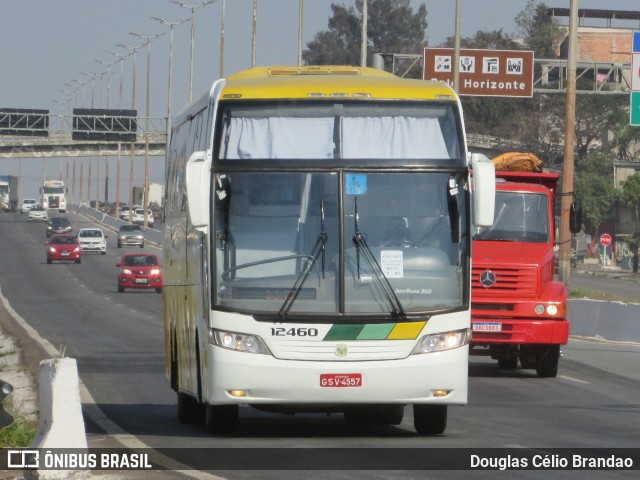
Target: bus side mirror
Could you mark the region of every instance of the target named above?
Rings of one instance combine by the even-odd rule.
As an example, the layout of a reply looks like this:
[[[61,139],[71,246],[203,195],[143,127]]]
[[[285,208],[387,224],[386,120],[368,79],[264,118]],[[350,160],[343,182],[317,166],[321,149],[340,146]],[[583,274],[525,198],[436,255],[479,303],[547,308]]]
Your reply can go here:
[[[474,223],[474,227],[487,227],[492,226],[494,222],[495,198],[495,169],[494,165],[489,158],[482,154],[474,153],[470,157],[472,172],[473,191]]]
[[[209,202],[210,170],[210,162],[206,161],[206,151],[197,151],[191,155],[186,165],[185,178],[185,183],[190,221],[195,228],[202,228],[209,224]]]
[[[576,201],[571,204],[570,210],[569,227],[571,233],[575,234],[581,232],[582,222],[582,205],[581,201]]]

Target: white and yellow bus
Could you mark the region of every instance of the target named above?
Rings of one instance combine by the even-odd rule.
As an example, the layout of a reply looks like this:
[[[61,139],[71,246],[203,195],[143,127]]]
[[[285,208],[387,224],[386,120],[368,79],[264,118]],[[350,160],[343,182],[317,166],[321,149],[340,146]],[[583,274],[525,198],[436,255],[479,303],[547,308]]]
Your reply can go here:
[[[446,84],[404,79],[370,68],[323,66],[319,67],[257,67],[214,82],[210,91],[175,117],[167,156],[164,213],[164,324],[167,379],[177,393],[178,417],[183,422],[204,422],[213,433],[233,433],[239,422],[239,405],[274,412],[343,412],[346,421],[400,425],[406,405],[413,405],[413,426],[421,434],[440,434],[446,429],[447,406],[467,403],[472,216],[478,226],[493,223],[494,169],[486,157],[468,156],[460,100]],[[471,202],[471,181],[476,194]]]

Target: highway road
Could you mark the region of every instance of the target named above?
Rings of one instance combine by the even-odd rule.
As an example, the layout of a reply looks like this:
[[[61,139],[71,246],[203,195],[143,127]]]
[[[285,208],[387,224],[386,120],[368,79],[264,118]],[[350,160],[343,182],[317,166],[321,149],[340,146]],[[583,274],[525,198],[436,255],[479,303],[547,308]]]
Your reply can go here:
[[[117,293],[115,265],[123,251],[141,251],[136,247],[116,249],[114,232],[109,232],[108,255],[85,255],[81,264],[45,264],[45,225],[28,223],[24,214],[1,214],[0,219],[0,287],[11,305],[39,334],[78,362],[80,376],[99,408],[120,427],[153,448],[183,447],[240,448],[290,447],[293,457],[297,448],[382,448],[419,456],[410,449],[455,448],[640,448],[640,399],[640,344],[573,341],[565,347],[557,379],[539,379],[533,370],[499,371],[496,362],[483,358],[473,358],[470,365],[470,404],[450,408],[448,426],[444,436],[420,437],[414,433],[411,409],[407,407],[403,424],[397,427],[346,425],[341,415],[308,415],[284,416],[259,412],[248,407],[241,409],[240,429],[234,437],[213,437],[201,426],[180,425],[175,416],[175,396],[168,386],[164,376],[162,316],[162,296],[151,291]],[[415,478],[416,474],[396,472],[354,472],[342,469],[349,459],[343,457],[331,472],[331,478]],[[225,478],[300,478],[299,472],[267,471],[223,471]],[[470,478],[467,472],[422,471],[418,478]],[[67,213],[75,229],[91,225],[89,220],[79,215]],[[635,478],[632,472],[608,471],[605,478]],[[474,472],[473,478],[495,478],[496,472]],[[595,472],[581,472],[580,478],[602,478]],[[533,472],[519,472],[525,476],[512,478],[536,478]],[[577,478],[578,472],[561,472],[569,478]],[[159,254],[159,249],[148,244],[144,247]],[[558,471],[552,477],[561,478]]]

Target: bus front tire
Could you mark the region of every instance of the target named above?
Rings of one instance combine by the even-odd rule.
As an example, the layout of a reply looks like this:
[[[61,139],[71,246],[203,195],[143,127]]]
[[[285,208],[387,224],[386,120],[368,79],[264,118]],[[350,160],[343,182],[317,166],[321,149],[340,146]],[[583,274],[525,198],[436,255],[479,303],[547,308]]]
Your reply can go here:
[[[239,409],[238,405],[209,405],[207,404],[205,408],[205,424],[209,431],[214,434],[232,434],[237,430],[239,414]]]
[[[418,434],[423,435],[438,435],[444,433],[447,423],[447,405],[437,405],[413,404],[414,426]]]
[[[177,417],[181,424],[197,424],[202,423],[204,410],[203,405],[197,401],[194,397],[181,392],[177,393]]]

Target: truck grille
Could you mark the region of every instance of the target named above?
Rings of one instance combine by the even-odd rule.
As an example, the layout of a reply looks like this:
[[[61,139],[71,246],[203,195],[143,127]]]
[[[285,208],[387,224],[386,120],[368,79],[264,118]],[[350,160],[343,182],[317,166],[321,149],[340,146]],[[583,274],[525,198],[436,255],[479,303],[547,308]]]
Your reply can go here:
[[[517,293],[518,297],[534,297],[536,293],[536,287],[537,271],[536,267],[517,268],[501,267],[494,268],[474,265],[472,271],[473,271],[472,286],[472,298],[474,294],[480,297],[503,296]],[[495,276],[495,283],[490,287],[484,287],[480,282],[480,275],[489,269]]]

